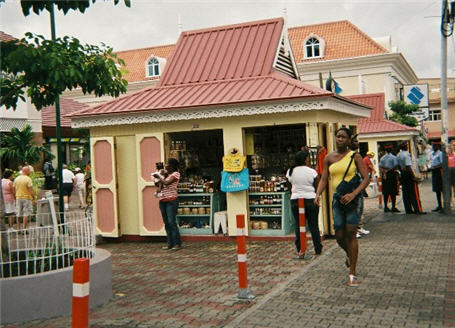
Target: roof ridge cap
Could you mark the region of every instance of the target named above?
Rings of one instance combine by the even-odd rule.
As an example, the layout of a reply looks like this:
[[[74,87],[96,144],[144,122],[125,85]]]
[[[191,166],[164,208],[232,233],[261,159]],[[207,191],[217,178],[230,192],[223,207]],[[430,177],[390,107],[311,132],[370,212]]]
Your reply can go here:
[[[271,22],[278,21],[283,21],[285,20],[281,17],[274,17],[276,18],[263,19],[261,20],[251,21],[240,23],[231,24],[216,26],[209,27],[191,30],[185,31],[184,30],[181,34],[189,35],[194,34],[203,33],[209,31],[219,31],[238,27],[249,26],[258,25]]]

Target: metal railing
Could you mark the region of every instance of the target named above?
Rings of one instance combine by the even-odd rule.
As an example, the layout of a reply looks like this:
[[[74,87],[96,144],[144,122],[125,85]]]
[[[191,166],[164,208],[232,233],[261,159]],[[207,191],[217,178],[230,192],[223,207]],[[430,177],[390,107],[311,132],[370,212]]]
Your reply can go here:
[[[32,224],[26,229],[1,231],[0,238],[2,249],[0,257],[0,278],[4,278],[30,275],[55,270],[72,266],[74,260],[81,257],[93,258],[95,251],[95,238],[93,220],[91,216],[83,212],[80,211],[76,212],[65,212],[64,216],[57,212],[53,220],[50,214],[39,214],[40,217],[32,218]]]

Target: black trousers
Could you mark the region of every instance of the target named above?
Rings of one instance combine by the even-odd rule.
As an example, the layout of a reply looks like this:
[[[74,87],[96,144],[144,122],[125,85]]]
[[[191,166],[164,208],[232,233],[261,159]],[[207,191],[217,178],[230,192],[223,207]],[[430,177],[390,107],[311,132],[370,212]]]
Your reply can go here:
[[[414,181],[411,172],[406,171],[402,170],[401,172],[402,196],[406,214],[413,213],[417,213],[421,212],[421,207],[420,209],[418,203],[421,200],[417,200],[418,191],[416,189],[418,187]]]
[[[318,221],[319,207],[314,204],[314,199],[304,199],[305,213],[306,223],[310,230],[313,242],[314,248],[316,253],[320,253],[322,251],[322,247],[319,228],[318,225]],[[291,207],[294,219],[296,240],[295,241],[297,252],[300,252],[300,232],[299,221],[298,200],[291,200]]]

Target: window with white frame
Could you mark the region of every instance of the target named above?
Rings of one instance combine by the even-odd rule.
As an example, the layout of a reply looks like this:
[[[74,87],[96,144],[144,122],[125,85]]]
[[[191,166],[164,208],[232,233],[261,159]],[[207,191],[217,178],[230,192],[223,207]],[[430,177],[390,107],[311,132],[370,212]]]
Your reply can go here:
[[[146,68],[147,73],[147,77],[152,77],[159,76],[160,74],[160,64],[157,58],[153,57],[149,59],[149,60],[147,63],[147,70]]]
[[[325,41],[321,38],[313,34],[308,36],[306,40],[304,42],[304,59],[319,58],[324,57],[325,43]]]
[[[431,121],[440,121],[441,119],[441,109],[430,109],[429,112],[429,116],[428,120]]]

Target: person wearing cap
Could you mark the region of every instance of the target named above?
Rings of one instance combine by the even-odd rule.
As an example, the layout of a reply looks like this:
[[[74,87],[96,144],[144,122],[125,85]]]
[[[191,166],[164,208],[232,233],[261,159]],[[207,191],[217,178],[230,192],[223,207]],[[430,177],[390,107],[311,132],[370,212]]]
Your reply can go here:
[[[438,204],[436,208],[431,211],[435,212],[439,212],[443,209],[442,204],[442,197],[443,183],[442,172],[443,154],[440,149],[440,144],[436,143],[433,143],[433,150],[431,163],[432,181],[432,189],[436,194],[436,198]]]
[[[86,201],[85,203],[86,195],[85,176],[84,174],[78,166],[76,169],[75,167],[75,177],[76,191],[79,197],[80,203],[80,208],[85,208],[86,206]]]
[[[398,180],[398,174],[397,169],[399,165],[397,157],[392,153],[392,145],[385,146],[386,153],[381,159],[379,163],[379,168],[381,173],[382,183],[382,188],[384,203],[384,212],[391,212],[395,213],[400,211],[396,207],[396,197],[398,194],[399,189]],[[392,204],[392,209],[388,209],[388,205],[389,196]]]
[[[408,142],[403,142],[400,146],[400,151],[398,155],[398,160],[400,168],[401,175],[402,193],[403,202],[406,214],[427,214],[422,211],[417,180],[412,169],[412,161],[410,153],[408,151]]]

